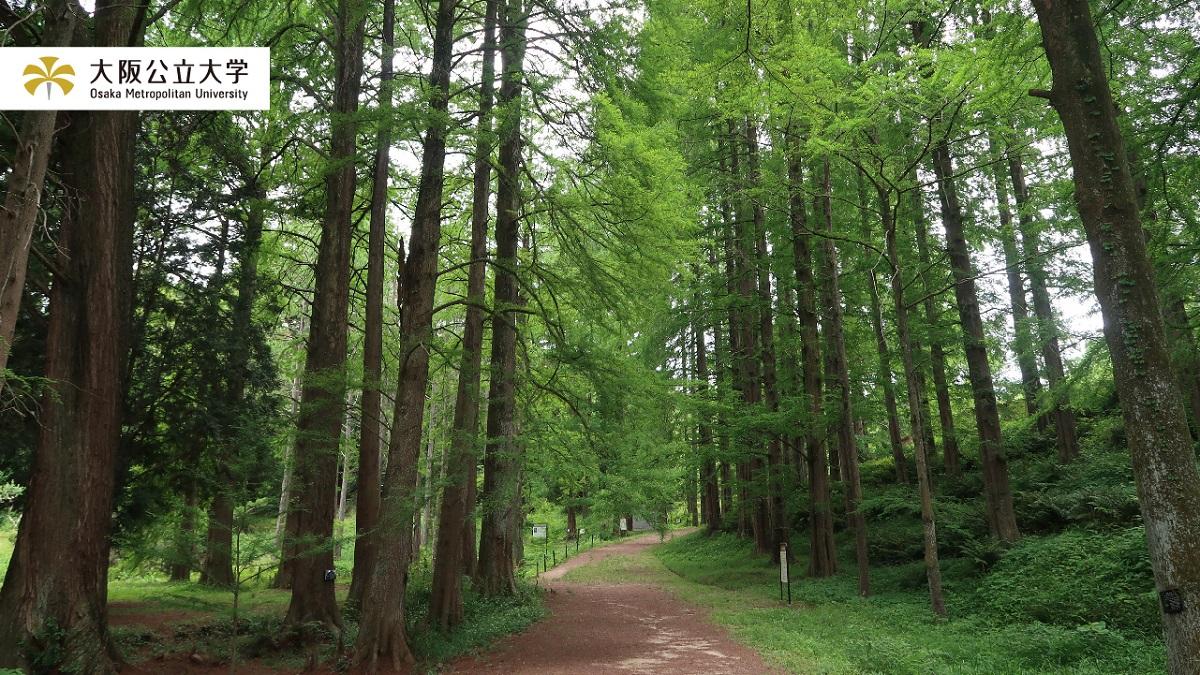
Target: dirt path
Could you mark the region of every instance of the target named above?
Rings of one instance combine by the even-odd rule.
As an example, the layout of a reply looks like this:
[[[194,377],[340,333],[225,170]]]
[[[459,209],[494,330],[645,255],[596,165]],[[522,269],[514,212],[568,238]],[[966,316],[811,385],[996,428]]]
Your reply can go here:
[[[725,631],[707,621],[701,611],[657,587],[641,583],[587,584],[561,580],[572,569],[613,556],[637,554],[659,543],[659,535],[649,534],[588,551],[541,576],[550,593],[547,604],[551,615],[522,634],[505,639],[489,654],[456,660],[447,671],[453,673],[524,673],[529,674],[620,673],[689,674],[704,673],[738,675],[780,672],[767,666],[755,652],[729,638]]]

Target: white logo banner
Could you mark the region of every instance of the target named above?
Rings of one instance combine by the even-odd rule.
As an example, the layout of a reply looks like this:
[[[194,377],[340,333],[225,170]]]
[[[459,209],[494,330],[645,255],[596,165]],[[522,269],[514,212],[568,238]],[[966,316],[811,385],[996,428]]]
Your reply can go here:
[[[154,47],[72,48],[0,47],[0,110],[267,110],[270,106],[270,49],[257,47]]]

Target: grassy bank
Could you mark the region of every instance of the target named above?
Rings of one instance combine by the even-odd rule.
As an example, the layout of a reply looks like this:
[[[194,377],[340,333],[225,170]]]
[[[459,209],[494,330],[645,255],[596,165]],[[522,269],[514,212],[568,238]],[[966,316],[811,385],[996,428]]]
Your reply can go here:
[[[697,534],[671,541],[647,554],[579,571],[579,576],[620,578],[636,572],[662,584],[685,599],[711,610],[711,618],[774,662],[793,672],[816,673],[1151,673],[1161,671],[1164,656],[1161,644],[1153,639],[1114,630],[1096,622],[1070,627],[1033,620],[1015,620],[990,608],[965,586],[957,588],[951,618],[940,622],[932,616],[923,587],[913,588],[911,566],[881,567],[873,570],[874,595],[867,599],[857,597],[852,564],[844,561],[840,575],[820,580],[803,579],[804,560],[793,566],[792,607],[779,602],[778,569],[753,554],[749,542],[730,536]]]

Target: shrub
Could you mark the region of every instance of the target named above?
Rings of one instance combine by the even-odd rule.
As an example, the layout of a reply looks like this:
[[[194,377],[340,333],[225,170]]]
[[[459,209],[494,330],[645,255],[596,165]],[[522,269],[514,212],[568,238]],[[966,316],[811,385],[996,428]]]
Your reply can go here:
[[[1034,621],[1071,627],[1102,623],[1106,627],[1147,636],[1159,633],[1160,623],[1143,529],[1139,527],[1101,534],[1073,529],[1058,535],[1025,538],[1003,556],[977,589],[978,604],[988,612],[1013,621]]]

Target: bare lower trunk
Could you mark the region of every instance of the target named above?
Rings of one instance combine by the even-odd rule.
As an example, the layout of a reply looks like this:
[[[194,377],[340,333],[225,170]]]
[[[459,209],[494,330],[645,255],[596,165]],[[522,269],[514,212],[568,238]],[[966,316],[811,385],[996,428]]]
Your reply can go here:
[[[424,462],[425,471],[422,488],[418,494],[418,510],[419,510],[416,548],[422,548],[428,544],[432,530],[431,515],[433,502],[437,494],[437,480],[435,462],[435,428],[439,412],[438,401],[435,392],[431,392],[426,424]]]
[[[715,532],[721,527],[721,509],[716,460],[717,448],[715,448],[710,418],[705,411],[701,411],[698,434],[701,457],[700,476],[703,508],[702,521],[710,533]],[[698,323],[693,326],[694,339],[696,380],[699,384],[698,394],[703,400],[707,400],[710,388],[706,338],[706,332]]]
[[[1104,328],[1121,405],[1156,586],[1160,594],[1169,673],[1180,675],[1200,672],[1200,481],[1182,400],[1168,354],[1160,306],[1138,212],[1138,205],[1114,102],[1106,77],[1107,64],[1100,51],[1088,2],[1081,0],[1035,1],[1045,49],[1053,74],[1053,90],[1048,94],[1065,128],[1074,175],[1075,196],[1093,258],[1095,290],[1104,316]]]
[[[180,523],[179,530],[176,534],[176,543],[174,553],[174,557],[169,570],[169,581],[189,581],[194,564],[194,538],[196,514],[196,485],[193,479],[186,488],[185,499],[180,516]]]
[[[220,587],[231,587],[234,581],[232,553],[234,518],[233,502],[230,498],[228,485],[221,485],[213,496],[208,511],[208,520],[205,559],[200,579],[202,584]]]
[[[467,306],[461,359],[447,466],[447,479],[441,503],[429,613],[431,623],[446,631],[462,622],[462,575],[472,573],[474,557],[474,507],[480,403],[480,387],[484,325],[485,286],[491,166],[491,113],[495,75],[494,70],[495,32],[499,0],[487,0],[484,24],[483,57],[479,104],[480,115],[475,150],[471,221],[471,261],[468,269]]]
[[[734,283],[740,308],[738,344],[741,352],[741,396],[747,410],[756,410],[762,402],[762,386],[761,363],[759,359],[760,337],[759,306],[755,259],[756,246],[753,219],[749,202],[750,172],[741,170],[739,133],[735,123],[731,119],[728,124],[731,174],[742,193],[736,203],[733,225]],[[743,510],[757,553],[771,555],[772,551],[767,493],[761,480],[765,470],[762,452],[759,448],[764,435],[753,429],[746,440],[747,457],[743,470],[746,492]]]
[[[284,448],[284,455],[282,459],[283,471],[275,528],[276,545],[281,555],[277,572],[272,582],[272,588],[289,589],[291,585],[291,568],[290,561],[294,555],[292,544],[294,532],[289,532],[287,515],[291,501],[291,478],[293,470],[292,453],[292,444],[287,444]],[[292,379],[291,395],[293,403],[291,416],[294,420],[298,416],[300,393],[300,381],[298,376]]]
[[[752,197],[752,215],[759,312],[759,340],[761,347],[759,358],[761,365],[763,398],[769,413],[778,413],[780,400],[778,385],[776,353],[774,339],[773,308],[771,282],[771,256],[767,247],[765,213],[761,198]],[[789,537],[789,519],[785,508],[784,491],[787,483],[786,468],[782,455],[782,440],[778,433],[770,433],[768,440],[767,465],[767,484],[770,530],[767,536],[770,554],[777,563],[781,544],[787,542]],[[746,129],[748,176],[750,186],[756,190],[761,182],[758,153],[758,126],[747,121]]]
[[[491,368],[486,426],[488,442],[485,453],[482,504],[483,511],[476,580],[481,591],[489,595],[509,595],[516,591],[514,556],[521,518],[519,514],[521,445],[517,437],[516,388],[517,308],[520,302],[516,272],[518,264],[519,216],[522,207],[520,185],[521,153],[522,85],[525,51],[525,19],[522,0],[509,0],[504,7],[500,40],[503,76],[498,101],[505,112],[499,119],[500,141],[496,214],[496,260],[494,283],[495,310],[492,320]]]

